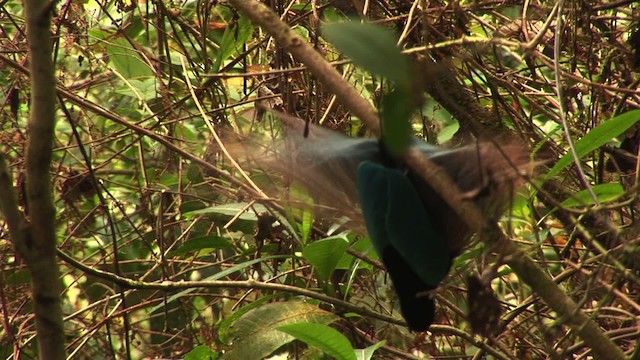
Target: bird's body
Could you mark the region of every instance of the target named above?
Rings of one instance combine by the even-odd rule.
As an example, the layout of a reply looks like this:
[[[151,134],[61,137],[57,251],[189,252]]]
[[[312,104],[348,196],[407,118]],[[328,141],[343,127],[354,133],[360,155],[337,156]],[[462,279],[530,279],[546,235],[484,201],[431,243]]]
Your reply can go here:
[[[390,275],[400,300],[403,315],[412,330],[421,331],[427,330],[434,318],[434,302],[429,292],[437,287],[450,270],[453,259],[467,243],[472,234],[466,224],[426,182],[398,159],[389,155],[378,140],[351,138],[336,132],[312,126],[307,137],[303,136],[302,124],[299,120],[284,115],[286,145],[276,167],[286,170],[299,181],[303,183],[320,203],[333,207],[343,213],[361,213],[375,249]],[[443,168],[469,200],[474,202],[489,219],[494,219],[504,211],[512,194],[515,184],[519,182],[521,170],[529,167],[526,153],[521,146],[511,145],[500,147],[492,143],[478,143],[454,149],[439,148],[414,137],[411,143],[433,162]]]

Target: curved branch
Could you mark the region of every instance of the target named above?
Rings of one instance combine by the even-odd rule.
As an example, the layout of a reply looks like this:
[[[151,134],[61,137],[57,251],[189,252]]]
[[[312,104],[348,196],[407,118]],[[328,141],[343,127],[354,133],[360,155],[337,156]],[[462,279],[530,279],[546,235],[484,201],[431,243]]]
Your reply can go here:
[[[381,314],[371,310],[354,305],[348,302],[337,299],[324,294],[315,292],[310,290],[294,286],[250,280],[243,281],[225,280],[176,281],[149,282],[145,281],[131,279],[85,265],[62,251],[58,250],[58,256],[71,265],[87,274],[90,274],[99,278],[110,281],[124,288],[133,289],[159,290],[168,291],[181,290],[195,288],[231,288],[254,289],[277,291],[281,291],[304,296],[322,301],[344,309],[390,323],[406,326],[406,323],[401,319]]]

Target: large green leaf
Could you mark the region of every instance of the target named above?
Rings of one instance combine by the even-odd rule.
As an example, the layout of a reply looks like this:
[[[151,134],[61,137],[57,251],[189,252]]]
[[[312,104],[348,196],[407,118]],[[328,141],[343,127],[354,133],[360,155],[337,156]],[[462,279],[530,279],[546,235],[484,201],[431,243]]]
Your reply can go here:
[[[129,83],[120,85],[116,90],[116,93],[131,97],[136,99],[140,99],[144,100],[149,101],[158,97],[158,86],[157,79],[153,77],[143,77],[136,79],[130,79],[126,81]]]
[[[374,249],[369,238],[367,237],[359,237],[356,241],[351,244],[351,249],[377,260],[378,259],[377,254]],[[341,258],[335,268],[344,270],[351,269],[356,258],[352,255],[346,252]],[[366,262],[359,262],[358,268],[372,268],[372,265]],[[351,234],[347,236],[355,236]]]
[[[379,25],[369,23],[343,22],[324,25],[322,31],[323,36],[340,51],[366,70],[374,74],[382,76],[402,87],[409,88],[410,80],[410,66],[406,57],[396,45],[397,39],[391,31]]]
[[[277,294],[265,295],[258,298],[254,301],[234,311],[231,315],[227,317],[216,326],[217,331],[219,339],[222,343],[229,344],[233,337],[233,332],[232,327],[237,320],[253,309],[257,308],[279,297],[283,297],[283,293],[275,293]]]
[[[385,94],[382,105],[382,139],[392,155],[400,155],[409,146],[411,130],[409,118],[414,109],[411,93],[410,63],[396,44],[397,40],[393,33],[386,28],[375,24],[354,22],[344,22],[342,23],[334,23],[323,26],[323,35],[341,52],[351,58],[354,62],[373,74],[384,77],[393,83],[394,89]]]
[[[327,355],[338,360],[356,360],[356,356],[354,350],[349,341],[346,337],[335,329],[326,325],[315,323],[295,323],[278,327],[278,330],[282,331],[304,342],[321,350]]]
[[[22,270],[20,270],[9,272],[4,281],[4,286],[16,286],[20,285],[29,284],[31,280],[31,273],[25,268]]]
[[[320,277],[325,280],[329,278],[335,269],[338,263],[345,253],[349,245],[349,241],[346,236],[346,234],[340,234],[340,235],[315,241],[304,247],[303,251],[303,255],[311,265],[313,265]]]
[[[300,301],[288,301],[268,304],[252,310],[248,312],[234,323],[231,329],[233,331],[234,339],[231,349],[224,354],[223,358],[229,360],[262,359],[269,356],[275,350],[292,341],[294,337],[277,329],[282,326],[287,324],[312,322],[322,324],[329,324],[338,319],[338,316],[326,311],[322,310],[316,306]]]
[[[575,143],[575,149],[578,157],[581,158],[596,149],[604,145],[623,133],[640,120],[640,110],[633,110],[617,116],[600,124],[592,129],[583,137]],[[572,154],[568,152],[558,161],[546,175],[545,179],[552,177],[573,162]]]

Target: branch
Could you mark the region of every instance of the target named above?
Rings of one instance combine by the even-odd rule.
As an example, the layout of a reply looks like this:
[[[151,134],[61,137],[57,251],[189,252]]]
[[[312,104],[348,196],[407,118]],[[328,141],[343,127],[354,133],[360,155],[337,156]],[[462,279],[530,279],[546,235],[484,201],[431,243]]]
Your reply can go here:
[[[537,266],[529,256],[517,249],[514,245],[495,224],[488,224],[478,209],[471,202],[466,200],[445,172],[415,149],[409,149],[405,156],[406,163],[417,173],[421,174],[436,192],[440,194],[448,204],[467,225],[476,232],[485,236],[481,237],[493,248],[500,252],[505,260],[523,281],[532,287],[548,305],[558,313],[560,318],[579,335],[599,359],[625,359],[624,354],[601,330],[597,324],[580,310],[576,303],[563,293],[549,277]],[[231,4],[246,14],[257,24],[273,36],[277,42],[298,60],[306,65],[312,73],[320,79],[327,88],[334,92],[339,100],[366,124],[368,128],[378,136],[380,135],[379,121],[376,110],[345,80],[301,37],[295,33],[274,13],[264,5],[252,0],[230,0]]]
[[[51,12],[55,3],[44,0],[24,0],[31,75],[31,111],[28,124],[29,128],[26,156],[26,197],[29,210],[30,223],[19,229],[11,229],[12,234],[22,233],[13,238],[15,247],[25,259],[31,275],[32,299],[34,308],[39,355],[43,359],[65,359],[65,340],[60,295],[60,279],[56,256],[55,209],[53,203],[50,169],[54,138],[55,116],[55,89],[54,66],[52,59]]]
[[[253,280],[241,281],[224,280],[176,281],[148,282],[139,280],[134,280],[92,267],[83,264],[61,250],[58,250],[58,256],[71,265],[85,273],[114,283],[124,288],[169,291],[181,290],[195,288],[236,288],[255,289],[286,292],[304,296],[322,301],[336,306],[345,310],[351,311],[387,322],[407,326],[403,320],[378,313],[329,296],[306,289],[289,285],[257,281]]]

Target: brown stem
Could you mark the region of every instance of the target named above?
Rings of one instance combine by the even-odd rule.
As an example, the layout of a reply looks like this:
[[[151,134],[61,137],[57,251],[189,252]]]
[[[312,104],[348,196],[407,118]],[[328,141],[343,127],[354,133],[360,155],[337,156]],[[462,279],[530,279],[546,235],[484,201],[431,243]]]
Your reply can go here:
[[[13,239],[16,248],[25,259],[31,275],[32,297],[35,316],[39,355],[43,359],[65,359],[65,343],[60,294],[60,279],[56,255],[55,209],[53,203],[50,169],[54,138],[55,116],[55,90],[54,67],[52,59],[52,40],[50,35],[51,13],[54,3],[44,0],[24,0],[25,7],[31,76],[31,109],[26,157],[26,196],[29,209],[29,222],[24,222],[19,230],[12,229],[12,235],[19,231],[23,233]]]

